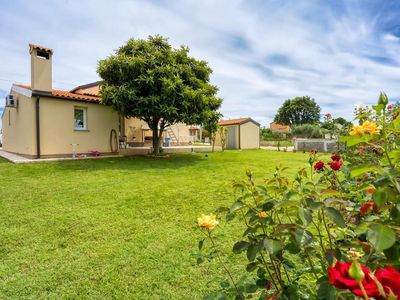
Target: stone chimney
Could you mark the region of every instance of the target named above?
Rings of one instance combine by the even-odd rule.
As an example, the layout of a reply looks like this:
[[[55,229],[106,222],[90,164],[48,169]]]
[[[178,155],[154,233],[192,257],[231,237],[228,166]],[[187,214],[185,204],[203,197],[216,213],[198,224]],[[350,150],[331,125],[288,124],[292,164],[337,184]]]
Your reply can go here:
[[[29,44],[29,50],[31,57],[31,86],[32,90],[47,92],[52,92],[52,58],[53,50],[51,49],[36,45]]]

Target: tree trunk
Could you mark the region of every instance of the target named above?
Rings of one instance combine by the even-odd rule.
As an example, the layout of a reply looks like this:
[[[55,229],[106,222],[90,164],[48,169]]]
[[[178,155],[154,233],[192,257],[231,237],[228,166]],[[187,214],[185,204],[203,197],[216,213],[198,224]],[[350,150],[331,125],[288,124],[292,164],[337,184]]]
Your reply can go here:
[[[156,129],[157,130],[152,130],[153,134],[152,139],[153,150],[153,154],[157,156],[158,155],[160,154],[160,147],[161,149],[160,143],[160,139],[158,134],[158,130]]]
[[[160,136],[161,138],[162,130],[160,130],[161,134],[159,134],[159,129],[158,131],[159,123],[159,119],[154,119],[150,122],[147,123],[152,131],[152,141],[153,151],[153,155],[160,155],[161,151]]]

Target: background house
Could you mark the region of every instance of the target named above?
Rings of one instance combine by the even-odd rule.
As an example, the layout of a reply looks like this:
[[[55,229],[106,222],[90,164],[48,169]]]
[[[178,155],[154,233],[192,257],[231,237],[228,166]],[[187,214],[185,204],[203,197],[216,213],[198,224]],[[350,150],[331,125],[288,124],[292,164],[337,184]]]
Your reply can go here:
[[[52,157],[69,156],[74,153],[89,153],[94,150],[103,153],[115,153],[119,151],[120,138],[124,138],[126,142],[132,146],[142,146],[151,145],[152,132],[144,121],[133,118],[128,119],[120,117],[118,113],[111,108],[100,103],[99,90],[99,82],[79,86],[70,91],[56,90],[52,88],[52,62],[53,50],[45,47],[29,44],[29,50],[31,61],[31,85],[13,84],[9,95],[6,100],[6,106],[2,115],[2,132],[3,150],[29,157]],[[186,144],[193,143],[196,139],[189,131],[190,126],[183,124],[175,124],[165,130],[164,137],[169,137],[171,144]]]
[[[77,150],[84,153],[95,150],[105,153],[111,152],[110,145],[110,131],[118,131],[118,114],[110,108],[99,104],[99,98],[88,95],[83,95],[70,92],[52,89],[52,60],[53,50],[45,47],[30,45],[29,49],[31,60],[31,86],[14,84],[10,92],[11,97],[7,96],[5,109],[2,116],[3,150],[24,155],[28,157],[48,157],[69,155],[73,153],[73,144]]]
[[[287,125],[285,125],[279,124],[275,122],[271,122],[270,124],[270,128],[272,132],[279,132],[286,133],[290,132],[290,127]]]

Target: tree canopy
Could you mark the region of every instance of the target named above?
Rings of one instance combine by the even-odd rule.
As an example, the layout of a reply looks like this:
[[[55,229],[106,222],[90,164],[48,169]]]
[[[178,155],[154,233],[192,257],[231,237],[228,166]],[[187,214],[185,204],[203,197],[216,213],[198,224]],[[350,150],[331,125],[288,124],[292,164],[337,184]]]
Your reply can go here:
[[[320,116],[320,106],[316,103],[314,99],[308,96],[303,96],[301,97],[296,97],[292,99],[287,99],[282,105],[279,109],[274,119],[275,122],[280,124],[292,126],[294,125],[309,124],[314,124],[319,122]]]
[[[127,118],[134,117],[145,121],[153,132],[153,148],[155,154],[159,154],[161,138],[164,129],[172,124],[180,122],[188,124],[202,124],[214,119],[223,100],[217,97],[218,88],[210,83],[210,76],[212,70],[205,61],[196,59],[189,56],[189,47],[183,46],[175,49],[171,46],[166,38],[159,36],[149,36],[147,40],[141,39],[131,39],[117,50],[116,53],[99,62],[97,70],[102,80],[100,87],[100,92],[103,104],[110,105],[123,116]]]

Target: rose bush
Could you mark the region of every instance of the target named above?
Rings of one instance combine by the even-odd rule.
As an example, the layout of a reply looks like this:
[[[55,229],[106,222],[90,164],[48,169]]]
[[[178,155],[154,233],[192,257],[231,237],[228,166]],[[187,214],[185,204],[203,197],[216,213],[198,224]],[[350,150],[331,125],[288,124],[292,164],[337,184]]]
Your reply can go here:
[[[216,210],[212,228],[199,221],[199,226],[206,237],[199,242],[199,252],[195,254],[198,264],[217,258],[226,272],[229,280],[221,283],[221,290],[211,295],[210,298],[226,299],[230,298],[285,299],[351,299],[355,297],[381,299],[400,299],[399,289],[400,225],[400,151],[399,138],[400,130],[399,105],[389,107],[386,95],[381,93],[378,104],[357,117],[362,122],[340,138],[340,148],[330,157],[312,151],[309,158],[309,168],[299,170],[294,179],[285,176],[285,167],[278,166],[274,175],[259,183],[248,170],[246,180],[233,182],[237,197],[230,207],[222,207]],[[243,238],[235,243],[232,248],[234,253],[245,256],[248,261],[241,274],[232,273],[229,263],[221,259],[221,252],[213,237],[218,234],[218,220],[226,226],[236,222],[243,224]]]

